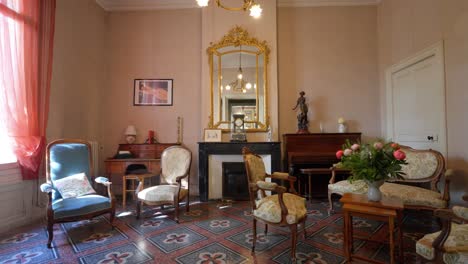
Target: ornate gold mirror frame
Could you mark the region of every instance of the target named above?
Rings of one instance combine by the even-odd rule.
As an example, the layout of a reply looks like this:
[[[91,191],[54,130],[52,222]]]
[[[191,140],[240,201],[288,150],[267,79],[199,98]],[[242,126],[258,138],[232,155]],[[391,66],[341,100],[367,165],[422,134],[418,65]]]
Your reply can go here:
[[[237,26],[232,29],[217,43],[211,43],[207,51],[209,63],[210,79],[211,113],[210,111],[208,128],[220,129],[224,132],[230,131],[232,127],[232,117],[227,114],[232,115],[230,107],[227,113],[227,105],[232,103],[223,101],[222,93],[227,91],[223,89],[222,72],[230,70],[222,67],[222,57],[238,56],[234,54],[239,54],[239,58],[247,56],[256,56],[250,60],[255,62],[254,79],[254,84],[255,90],[251,93],[255,95],[255,99],[250,99],[250,101],[255,100],[255,112],[251,120],[245,120],[246,126],[245,132],[266,132],[269,124],[268,99],[268,79],[267,75],[270,49],[265,41],[260,41],[250,36],[248,32],[240,26]],[[241,64],[239,61],[239,68],[241,74]],[[238,101],[249,101],[247,100],[235,100]],[[250,106],[250,109],[254,108]]]

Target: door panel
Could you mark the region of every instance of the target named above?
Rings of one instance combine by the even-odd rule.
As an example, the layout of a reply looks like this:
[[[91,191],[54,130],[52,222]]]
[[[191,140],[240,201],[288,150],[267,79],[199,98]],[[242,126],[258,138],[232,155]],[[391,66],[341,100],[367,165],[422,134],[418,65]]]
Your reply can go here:
[[[399,143],[420,149],[434,149],[446,154],[445,129],[445,119],[444,76],[436,56],[429,56],[421,61],[411,64],[396,71],[391,74],[391,92],[392,100],[393,132],[392,138]]]

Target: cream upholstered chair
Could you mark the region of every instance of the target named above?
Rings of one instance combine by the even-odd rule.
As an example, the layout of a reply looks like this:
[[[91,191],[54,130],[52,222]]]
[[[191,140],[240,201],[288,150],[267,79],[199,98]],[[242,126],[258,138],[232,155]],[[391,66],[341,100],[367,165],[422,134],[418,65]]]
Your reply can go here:
[[[426,235],[416,243],[416,252],[420,255],[429,260],[437,260],[437,263],[458,264],[463,264],[468,263],[468,207],[455,206],[451,209],[440,209],[435,211],[435,215],[441,218],[443,226],[441,231]],[[468,201],[468,194],[463,198]],[[465,223],[463,224],[458,224],[453,222]]]
[[[445,168],[445,162],[444,158],[440,152],[433,150],[416,150],[409,147],[402,146],[401,148],[406,154],[407,165],[402,166],[402,170],[405,174],[403,179],[392,182],[385,182],[380,189],[385,197],[398,198],[402,200],[406,209],[422,209],[433,210],[447,208],[448,202],[450,198],[449,193],[449,188],[450,178],[452,171]],[[335,173],[343,169],[333,167],[332,174],[328,187],[328,197],[330,205],[330,210],[333,210],[332,194],[356,193],[361,194],[367,193],[367,185],[363,180],[358,180],[351,183],[346,180],[335,182]],[[443,193],[439,192],[437,185],[443,175],[445,178],[445,184]],[[423,188],[404,184],[405,183],[416,184],[430,183],[430,189]]]
[[[296,258],[295,253],[297,238],[297,229],[298,225],[302,225],[305,238],[306,237],[305,224],[307,213],[305,203],[305,199],[295,194],[294,185],[296,178],[289,175],[290,174],[276,172],[270,175],[266,173],[264,164],[262,158],[249,150],[245,146],[242,150],[249,184],[249,192],[251,204],[253,212],[253,233],[252,252],[254,254],[257,235],[256,228],[256,222],[259,220],[265,223],[265,236],[267,233],[269,224],[281,226],[289,226],[292,236],[291,258],[295,261]],[[286,193],[286,188],[273,182],[267,182],[266,178],[285,180],[289,181],[290,193]],[[276,192],[277,194],[267,196],[266,191]]]
[[[137,201],[137,219],[140,217],[141,205],[145,204],[157,206],[172,205],[175,207],[175,220],[178,224],[179,208],[179,202],[186,198],[186,211],[189,212],[189,184],[190,178],[191,152],[187,148],[180,146],[173,146],[164,150],[161,157],[160,185],[153,186],[145,189],[142,188],[143,185],[141,181],[136,189]]]

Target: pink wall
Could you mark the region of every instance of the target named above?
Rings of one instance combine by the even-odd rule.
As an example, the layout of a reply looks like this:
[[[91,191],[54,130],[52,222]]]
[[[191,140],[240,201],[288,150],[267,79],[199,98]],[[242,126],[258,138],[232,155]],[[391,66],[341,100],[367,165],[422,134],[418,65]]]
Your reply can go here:
[[[305,91],[309,106],[309,131],[314,132],[319,132],[319,123],[322,122],[326,132],[337,132],[338,128],[337,118],[342,117],[348,121],[349,131],[354,132],[362,132],[365,137],[380,137],[379,105],[377,69],[377,63],[376,6],[363,6],[361,7],[324,7],[302,8],[278,8],[279,86],[279,109],[280,133],[295,133],[297,129],[296,113],[292,110],[301,91]]]
[[[108,66],[107,81],[101,88],[103,95],[100,99],[101,126],[101,136],[104,149],[104,157],[110,157],[115,154],[119,143],[124,143],[124,129],[131,124],[135,125],[137,129],[137,143],[143,143],[147,135],[147,130],[155,130],[158,141],[168,143],[177,141],[177,116],[183,117],[183,125],[184,129],[183,142],[193,153],[192,178],[191,184],[198,184],[197,171],[197,143],[200,131],[200,100],[201,22],[201,11],[196,9],[126,12],[109,13],[107,37],[107,55],[106,59]],[[173,100],[173,106],[133,106],[133,91],[134,79],[174,79]],[[193,193],[197,193],[198,189],[193,187]]]
[[[385,85],[384,72],[388,67],[409,56],[441,40],[445,42],[446,95],[448,139],[448,167],[456,171],[450,187],[452,195],[452,203],[459,203],[463,194],[467,192],[468,180],[468,141],[466,137],[468,133],[468,125],[465,107],[468,103],[468,93],[466,89],[468,78],[468,1],[462,0],[383,0],[378,9],[378,38],[379,70],[381,97],[381,101],[385,103]],[[385,104],[382,104],[382,117],[385,117]]]
[[[63,0],[57,1],[54,43],[53,71],[52,76],[49,118],[47,132],[48,139],[66,138],[80,138],[94,140],[99,138],[100,108],[101,89],[104,85],[106,77],[105,47],[106,39],[106,23],[107,13],[93,0]]]

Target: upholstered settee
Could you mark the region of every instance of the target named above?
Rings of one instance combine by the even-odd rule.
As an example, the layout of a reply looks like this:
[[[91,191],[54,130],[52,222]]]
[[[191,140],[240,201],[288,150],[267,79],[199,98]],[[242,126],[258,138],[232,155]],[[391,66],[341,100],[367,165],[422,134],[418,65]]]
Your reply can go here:
[[[416,242],[416,252],[423,257],[429,260],[435,260],[439,263],[456,264],[463,264],[468,263],[468,207],[455,206],[451,209],[440,209],[435,211],[435,216],[439,217],[443,222],[443,226],[441,231],[426,235]],[[468,199],[467,195],[465,199]]]
[[[449,186],[451,170],[446,170],[444,157],[440,152],[433,150],[416,150],[409,147],[401,147],[406,154],[407,165],[404,165],[402,169],[405,174],[403,179],[396,180],[391,182],[385,182],[380,189],[385,197],[390,197],[402,199],[406,209],[424,209],[431,210],[447,208],[449,199]],[[330,205],[330,210],[333,210],[332,195],[335,194],[343,195],[345,193],[354,193],[363,194],[367,193],[367,184],[361,180],[350,182],[346,180],[335,182],[336,172],[344,171],[334,166],[331,170],[332,174],[328,187],[328,197]],[[442,194],[436,186],[443,176],[445,176],[445,185]],[[424,188],[423,184],[430,185],[430,188]]]

